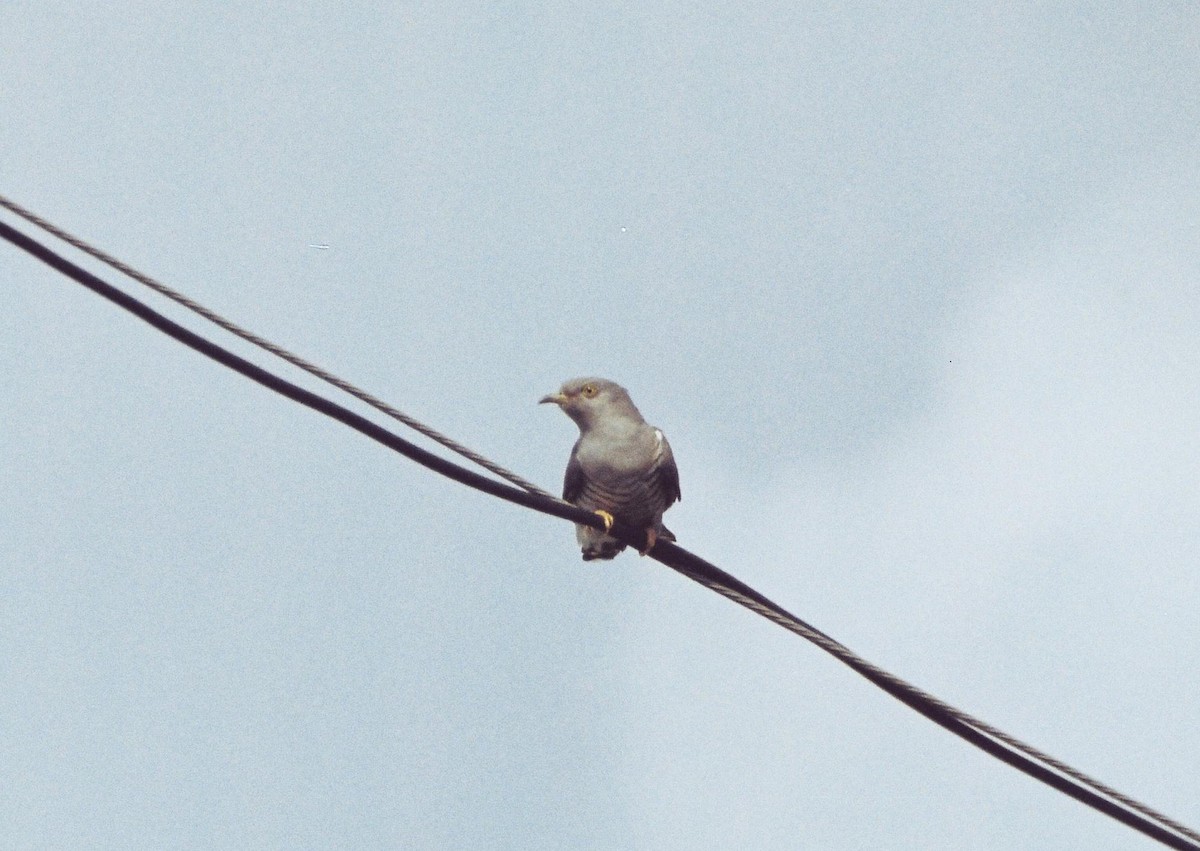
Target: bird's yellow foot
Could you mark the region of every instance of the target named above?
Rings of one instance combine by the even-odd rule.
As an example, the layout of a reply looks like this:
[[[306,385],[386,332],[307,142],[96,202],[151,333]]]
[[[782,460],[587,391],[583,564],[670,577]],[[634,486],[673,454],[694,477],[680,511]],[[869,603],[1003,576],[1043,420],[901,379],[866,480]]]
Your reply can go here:
[[[646,556],[654,547],[657,541],[658,534],[656,528],[652,527],[646,528],[646,542],[645,549],[640,551],[640,556]]]
[[[606,533],[610,532],[615,521],[614,516],[609,512],[601,510],[597,510],[593,512],[600,517],[603,521]]]

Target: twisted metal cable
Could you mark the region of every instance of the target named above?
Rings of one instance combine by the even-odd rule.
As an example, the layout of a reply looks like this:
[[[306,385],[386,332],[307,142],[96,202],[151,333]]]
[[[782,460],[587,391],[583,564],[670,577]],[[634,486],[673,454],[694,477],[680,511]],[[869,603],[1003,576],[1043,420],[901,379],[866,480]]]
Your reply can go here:
[[[800,619],[710,563],[673,544],[663,541],[651,556],[716,593],[806,639],[935,722],[947,726],[935,716],[944,715],[978,735],[989,737],[1042,767],[1048,767],[1157,824],[1159,840],[1178,848],[1200,848],[1200,834],[1155,810],[1026,743],[958,709],[860,657],[844,645]],[[52,225],[0,195],[1,206],[244,339],[280,357],[365,402],[517,485],[533,498],[507,489],[503,486],[461,469],[459,475],[448,469],[455,466],[414,446],[388,440],[371,430],[379,428],[342,408],[338,419],[450,477],[503,498],[577,522],[600,524],[599,518],[550,495],[543,490],[314,365],[237,326],[195,302]],[[316,408],[322,405],[303,398],[313,395],[293,386],[290,397]],[[219,348],[198,338],[187,344],[213,355]],[[254,379],[267,384],[266,372],[244,361],[238,371],[263,373]],[[627,529],[614,527],[613,533],[638,545]],[[155,314],[147,308],[126,306],[146,318]],[[173,324],[159,315],[153,323],[162,330]],[[40,257],[65,272],[69,263],[56,264],[39,252]],[[179,327],[173,335],[182,340],[182,335],[195,336]],[[1146,832],[1126,815],[1121,820]],[[240,359],[227,353],[226,365]],[[1175,837],[1166,836],[1163,827],[1175,833]],[[1014,765],[1011,753],[1002,758]],[[949,728],[958,735],[970,739],[965,733]],[[548,505],[530,501],[543,498]],[[87,274],[76,268],[79,277]],[[1187,837],[1184,845],[1178,837]]]
[[[1,194],[0,206],[65,242],[244,340],[278,357],[323,381],[343,391],[526,491],[553,499],[558,498],[529,481],[493,462],[460,443],[402,412],[380,399],[303,358],[240,326],[192,299],[57,226]]]
[[[924,702],[958,721],[1092,789],[1193,841],[1200,845],[1200,834],[1175,820],[1027,743],[950,704],[870,662],[836,640],[790,614],[767,605],[728,586],[701,576],[691,576],[700,584],[816,645],[848,666]]]

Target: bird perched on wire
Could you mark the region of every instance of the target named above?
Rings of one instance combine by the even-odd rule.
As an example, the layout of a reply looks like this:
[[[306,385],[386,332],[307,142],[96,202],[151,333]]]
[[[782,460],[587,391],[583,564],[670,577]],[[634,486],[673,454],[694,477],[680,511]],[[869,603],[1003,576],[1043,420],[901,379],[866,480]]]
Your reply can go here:
[[[660,537],[674,542],[675,536],[662,523],[663,513],[681,497],[678,472],[670,446],[661,430],[647,424],[623,386],[601,378],[579,378],[564,383],[558,393],[547,395],[539,403],[555,403],[579,426],[580,434],[570,455],[564,479],[563,500],[600,515],[605,525],[605,532],[585,525],[575,526],[584,561],[613,558],[627,546],[608,534],[615,520],[646,532],[646,547],[641,554],[648,554]]]

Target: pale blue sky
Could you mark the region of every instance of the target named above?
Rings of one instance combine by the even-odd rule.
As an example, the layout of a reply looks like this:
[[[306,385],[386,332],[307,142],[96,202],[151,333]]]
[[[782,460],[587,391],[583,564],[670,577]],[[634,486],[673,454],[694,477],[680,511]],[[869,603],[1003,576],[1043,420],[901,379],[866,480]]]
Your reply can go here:
[[[676,448],[685,499],[668,517],[681,541],[885,667],[1195,827],[1200,746],[1200,450],[1200,8],[1192,4],[660,4],[640,10],[609,3],[177,5],[38,2],[0,7],[0,192],[555,490],[575,426],[535,401],[570,376],[597,373],[620,381]],[[1150,848],[1159,846],[970,749],[789,634],[635,555],[584,566],[569,525],[469,493],[205,361],[23,256],[0,245],[0,388],[8,401],[0,432],[0,825],[13,848]]]

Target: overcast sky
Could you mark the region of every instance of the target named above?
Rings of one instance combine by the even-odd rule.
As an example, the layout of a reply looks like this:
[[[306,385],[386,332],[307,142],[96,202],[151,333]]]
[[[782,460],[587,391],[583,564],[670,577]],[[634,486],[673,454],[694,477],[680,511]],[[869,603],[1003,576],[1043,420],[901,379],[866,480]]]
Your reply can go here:
[[[879,664],[1196,828],[1200,811],[1200,6],[1184,2],[1085,4],[800,4],[473,3],[329,4],[4,3],[0,8],[0,192],[555,491],[576,429],[538,399],[568,378],[592,373],[619,380],[674,444],[685,499],[667,517],[682,545],[707,557]],[[1160,846],[966,746],[802,641],[636,554],[585,566],[569,525],[467,491],[205,360],[8,246],[0,248],[0,812],[12,848],[1132,849]],[[243,353],[249,349],[167,305],[166,312]]]

